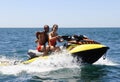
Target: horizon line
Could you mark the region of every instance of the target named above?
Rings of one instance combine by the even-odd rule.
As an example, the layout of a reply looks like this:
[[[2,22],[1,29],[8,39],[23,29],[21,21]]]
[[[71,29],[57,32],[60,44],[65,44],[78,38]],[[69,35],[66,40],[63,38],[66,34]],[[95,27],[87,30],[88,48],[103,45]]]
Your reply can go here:
[[[78,26],[72,27],[74,26],[61,26],[58,28],[120,28],[120,26]],[[17,27],[13,26],[7,26],[9,27],[3,26],[4,27],[0,26],[0,28],[44,28],[42,27],[38,27],[26,26],[15,26]]]

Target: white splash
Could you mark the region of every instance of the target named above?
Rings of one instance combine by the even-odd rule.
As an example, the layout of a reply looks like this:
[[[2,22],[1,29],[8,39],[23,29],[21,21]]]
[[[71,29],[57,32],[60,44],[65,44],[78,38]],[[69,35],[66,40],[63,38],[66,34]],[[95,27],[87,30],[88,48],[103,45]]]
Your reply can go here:
[[[0,73],[9,75],[13,74],[11,75],[19,75],[21,73],[27,73],[31,74],[36,73],[41,73],[48,72],[61,69],[66,68],[80,68],[80,64],[79,66],[78,63],[77,63],[75,58],[72,56],[71,55],[71,54],[64,50],[60,53],[52,53],[52,55],[51,55],[46,59],[43,58],[42,60],[42,58],[35,61],[30,64],[26,65],[22,64],[16,65],[4,66],[0,66]],[[94,65],[101,65],[114,66],[119,64],[113,62],[106,58],[107,59],[103,60],[102,56],[98,61],[93,64]],[[13,62],[17,60],[18,62],[18,59],[12,58],[6,58],[5,56],[1,56],[3,57],[0,57],[0,61],[8,61],[13,63]],[[19,61],[21,61],[20,59]]]
[[[111,60],[107,58],[105,59],[104,60],[102,56],[98,61],[93,64],[98,65],[104,65],[113,66],[120,65],[116,63],[111,61]]]
[[[72,57],[71,54],[70,54],[66,51],[64,51],[60,53],[55,53],[51,55],[46,59],[40,59],[39,61],[39,59],[35,61],[30,64],[26,65],[22,64],[18,65],[4,66],[0,66],[0,73],[10,75],[10,74],[17,75],[22,72],[31,73],[39,73],[52,71],[64,68],[79,68],[79,66],[78,66],[76,61],[75,58]],[[9,61],[16,61],[14,60],[4,58],[1,59]]]

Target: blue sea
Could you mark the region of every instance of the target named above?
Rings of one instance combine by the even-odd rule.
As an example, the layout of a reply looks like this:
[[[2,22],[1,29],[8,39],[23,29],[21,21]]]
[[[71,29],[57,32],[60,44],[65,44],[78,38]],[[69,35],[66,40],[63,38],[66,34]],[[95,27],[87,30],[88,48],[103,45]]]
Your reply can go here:
[[[71,62],[75,59],[64,50],[60,53],[56,53],[46,60],[41,59],[32,63],[28,65],[20,65],[0,66],[0,82],[120,82],[120,28],[116,28],[112,27],[114,28],[59,28],[58,31],[59,35],[66,35],[81,34],[85,35],[91,39],[92,39],[110,47],[110,48],[106,54],[106,59],[104,60],[102,56],[98,61],[91,65],[77,65],[79,64],[75,62]],[[23,61],[28,59],[27,53],[29,49],[35,49],[36,47],[35,41],[36,37],[35,36],[35,32],[44,30],[41,28],[0,28],[0,61],[7,61],[13,63],[11,62],[18,61]],[[58,43],[58,46],[60,46],[64,44],[65,43]]]

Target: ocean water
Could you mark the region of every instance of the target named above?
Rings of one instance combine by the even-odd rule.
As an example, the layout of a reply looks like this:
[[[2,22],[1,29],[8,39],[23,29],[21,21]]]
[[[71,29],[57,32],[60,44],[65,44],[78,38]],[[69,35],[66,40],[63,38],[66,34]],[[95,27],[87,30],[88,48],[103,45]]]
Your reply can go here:
[[[120,82],[120,34],[120,28],[59,28],[58,32],[60,35],[64,35],[81,34],[88,36],[90,38],[110,47],[106,55],[106,59],[104,61],[103,58],[101,58],[96,62],[92,65],[81,65],[75,62],[71,62],[75,60],[75,59],[64,50],[60,53],[55,53],[55,55],[51,55],[47,60],[42,59],[34,62],[28,65],[18,65],[4,66],[0,66],[0,82]],[[30,49],[34,49],[36,48],[35,39],[35,32],[43,30],[42,28],[0,28],[0,61],[7,61],[13,63],[11,62],[18,61],[23,61],[28,59],[27,52]],[[63,43],[58,43],[58,45],[63,45]]]

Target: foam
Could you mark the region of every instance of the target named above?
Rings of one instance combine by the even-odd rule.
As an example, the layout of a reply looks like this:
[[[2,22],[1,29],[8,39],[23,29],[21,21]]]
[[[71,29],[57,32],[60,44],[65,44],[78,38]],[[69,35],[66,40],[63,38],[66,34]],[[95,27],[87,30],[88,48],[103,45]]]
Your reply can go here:
[[[104,59],[102,56],[98,61],[93,64],[98,65],[102,65],[113,66],[120,65],[112,61],[108,58]]]
[[[50,55],[48,59],[40,59],[39,61],[39,59],[35,61],[30,64],[26,65],[22,64],[18,65],[5,66],[1,66],[0,68],[0,72],[3,74],[6,74],[11,75],[9,74],[17,75],[22,72],[31,73],[37,73],[48,72],[60,69],[67,68],[79,68],[79,67],[75,59],[75,58],[72,57],[68,52],[64,51],[60,53],[52,53],[52,55]],[[12,61],[16,61],[16,59],[12,60],[14,59],[10,60],[12,59],[8,59],[5,57],[0,58],[3,60],[10,61],[8,62]]]

